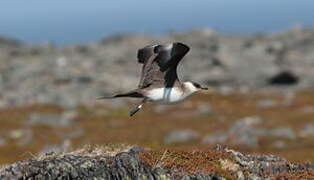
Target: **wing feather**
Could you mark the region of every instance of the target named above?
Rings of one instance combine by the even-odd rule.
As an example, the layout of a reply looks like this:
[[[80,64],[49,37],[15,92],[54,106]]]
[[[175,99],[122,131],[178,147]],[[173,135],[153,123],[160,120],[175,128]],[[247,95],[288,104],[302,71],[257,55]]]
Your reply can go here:
[[[189,51],[189,47],[187,45],[180,43],[171,43],[173,44],[161,45],[155,45],[147,46],[142,49],[138,50],[138,62],[143,64],[141,78],[138,87],[141,88],[145,88],[149,86],[154,85],[160,84],[167,87],[171,87],[178,80],[177,71],[177,66],[180,61],[185,55]]]

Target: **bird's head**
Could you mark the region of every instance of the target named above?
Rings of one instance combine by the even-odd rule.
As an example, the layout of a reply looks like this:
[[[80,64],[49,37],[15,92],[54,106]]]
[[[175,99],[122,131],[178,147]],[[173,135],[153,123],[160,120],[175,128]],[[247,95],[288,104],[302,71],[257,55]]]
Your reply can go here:
[[[208,90],[208,88],[206,87],[204,87],[199,84],[195,82],[194,82],[186,81],[188,82],[184,82],[184,85],[187,90],[192,93],[195,92],[202,90]]]

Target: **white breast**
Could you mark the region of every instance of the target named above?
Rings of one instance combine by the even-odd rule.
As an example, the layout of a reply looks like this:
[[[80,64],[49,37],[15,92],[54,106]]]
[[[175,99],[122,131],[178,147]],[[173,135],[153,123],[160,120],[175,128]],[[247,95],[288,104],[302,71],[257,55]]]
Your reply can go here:
[[[153,89],[148,92],[146,96],[147,96],[150,101],[153,101],[164,104],[170,104],[179,102],[183,100],[187,97],[180,89],[176,88],[156,88],[158,89]]]

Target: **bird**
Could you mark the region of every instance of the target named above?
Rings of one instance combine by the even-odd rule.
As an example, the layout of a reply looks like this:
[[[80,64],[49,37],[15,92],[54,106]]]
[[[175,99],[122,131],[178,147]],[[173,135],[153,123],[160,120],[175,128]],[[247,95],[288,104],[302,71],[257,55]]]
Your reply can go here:
[[[191,81],[181,82],[178,77],[177,72],[177,67],[179,63],[183,58],[190,50],[189,46],[185,44],[178,42],[172,42],[174,43],[148,45],[143,48],[139,49],[137,53],[137,59],[138,63],[143,64],[141,74],[140,80],[137,88],[128,92],[114,95],[110,96],[102,96],[97,99],[107,99],[127,97],[134,98],[138,98],[142,99],[141,103],[140,103],[134,108],[130,110],[129,115],[132,116],[136,113],[143,108],[144,104],[148,102],[153,102],[161,104],[173,104],[178,103],[184,100],[189,97],[194,93],[201,90],[208,90],[208,88],[203,86],[198,83]]]

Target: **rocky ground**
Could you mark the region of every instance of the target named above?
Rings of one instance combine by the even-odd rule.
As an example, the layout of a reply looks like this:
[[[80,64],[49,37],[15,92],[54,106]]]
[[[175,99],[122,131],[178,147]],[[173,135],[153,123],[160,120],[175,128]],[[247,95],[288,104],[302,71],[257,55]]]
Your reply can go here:
[[[0,106],[5,107],[14,105],[35,104],[57,104],[67,108],[82,104],[95,104],[95,98],[101,94],[128,90],[136,87],[139,80],[141,66],[136,61],[136,53],[138,49],[150,44],[178,41],[188,44],[191,48],[191,52],[186,57],[179,69],[182,79],[190,79],[204,83],[211,87],[245,89],[266,87],[278,85],[289,85],[290,89],[300,89],[313,86],[314,82],[314,29],[295,28],[286,31],[265,35],[231,36],[221,34],[208,29],[177,33],[161,36],[146,36],[142,35],[126,36],[115,36],[92,44],[69,46],[61,48],[56,47],[51,44],[31,45],[26,45],[12,40],[0,39]]]
[[[84,148],[73,152],[67,153],[63,152],[59,153],[47,153],[39,157],[5,166],[0,171],[0,178],[5,180],[8,179],[102,179],[143,179],[158,180],[169,179],[200,180],[211,180],[236,179],[240,180],[249,179],[255,180],[262,179],[309,179],[314,178],[314,164],[308,163],[299,164],[295,163],[291,163],[282,158],[270,155],[247,155],[218,145],[214,150],[199,151],[199,150],[190,151],[186,150],[150,150],[138,147],[122,146],[115,145],[111,147]]]
[[[292,94],[270,93],[263,94],[259,93],[237,93],[226,95],[217,93],[205,94],[197,94],[181,104],[168,106],[149,104],[133,118],[128,117],[128,110],[135,105],[131,103],[122,103],[118,106],[114,107],[103,104],[95,106],[83,106],[73,109],[67,109],[54,105],[35,105],[7,108],[0,110],[1,123],[0,130],[0,163],[8,163],[32,157],[34,155],[49,152],[56,152],[74,149],[90,144],[122,143],[135,144],[146,147],[158,148],[162,147],[175,148],[206,149],[217,144],[223,144],[239,151],[250,153],[261,153],[274,154],[288,159],[294,162],[314,162],[313,140],[314,134],[314,93],[309,89]]]
[[[314,163],[314,29],[295,28],[288,30],[266,35],[231,36],[205,29],[154,37],[141,35],[112,37],[95,43],[62,47],[56,47],[51,44],[27,45],[20,42],[0,37],[0,164],[6,164],[25,159],[73,150],[88,144],[126,143],[154,149],[153,154],[162,157],[164,152],[173,152],[185,157],[192,155],[191,152],[204,152],[219,143],[246,154],[272,154],[286,158],[290,163]],[[136,50],[148,44],[180,41],[190,45],[191,50],[178,69],[182,79],[191,79],[205,84],[211,88],[213,92],[197,94],[181,104],[169,106],[149,104],[131,119],[127,112],[134,106],[135,100],[121,99],[106,101],[96,101],[99,95],[128,90],[137,86],[141,67],[136,62]],[[155,156],[147,154],[140,157],[153,167],[156,162]],[[295,171],[290,176],[303,176],[303,172]],[[289,177],[285,172],[281,174],[277,171],[276,176]],[[275,159],[281,164],[286,161],[279,158]],[[166,170],[172,167],[170,158]],[[211,171],[206,171],[210,177],[214,177]]]

